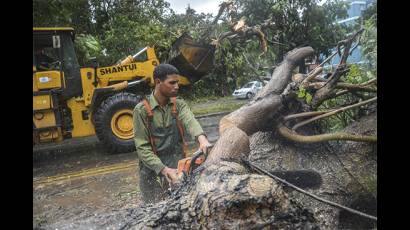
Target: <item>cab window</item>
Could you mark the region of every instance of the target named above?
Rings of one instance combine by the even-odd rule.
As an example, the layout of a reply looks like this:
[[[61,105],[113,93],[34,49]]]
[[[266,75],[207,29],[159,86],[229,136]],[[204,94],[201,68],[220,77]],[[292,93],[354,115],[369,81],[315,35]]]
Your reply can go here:
[[[58,65],[55,65],[58,60],[60,59],[59,56],[59,50],[55,48],[53,48],[51,36],[41,35],[37,35],[39,36],[33,37],[33,63],[39,71],[56,70],[60,69]]]

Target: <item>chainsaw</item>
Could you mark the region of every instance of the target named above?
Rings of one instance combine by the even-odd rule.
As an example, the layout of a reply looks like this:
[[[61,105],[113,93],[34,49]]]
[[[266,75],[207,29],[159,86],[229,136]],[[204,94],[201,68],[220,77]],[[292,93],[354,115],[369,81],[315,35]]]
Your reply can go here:
[[[184,180],[189,176],[190,176],[195,169],[196,169],[205,161],[210,149],[214,146],[211,144],[207,146],[207,150],[205,153],[200,149],[193,153],[192,156],[184,158],[178,161],[177,171],[178,177]]]
[[[288,181],[302,188],[316,188],[320,187],[322,183],[322,179],[320,174],[315,171],[311,170],[306,170],[271,170],[270,173],[280,178]],[[208,146],[206,153],[201,150],[200,149],[193,153],[192,156],[184,158],[178,161],[177,172],[179,178],[181,182],[187,180],[195,171],[199,171],[202,164],[206,159],[208,155],[209,151],[213,146],[213,144]],[[170,192],[172,186],[170,184]]]
[[[179,184],[187,180],[190,175],[195,171],[193,170],[199,169],[199,168],[204,161],[205,161],[209,151],[213,146],[213,144],[211,144],[207,146],[207,151],[204,153],[200,148],[189,157],[184,158],[178,161],[177,170],[177,175],[179,179],[178,185]],[[169,182],[169,186],[167,190],[168,194],[169,195],[170,195],[174,192],[175,188],[176,185]]]
[[[316,171],[303,169],[301,170],[274,170],[268,171],[272,174],[280,178],[286,180],[299,186],[303,188],[315,188],[319,187],[322,183],[322,179],[319,173],[316,172]],[[205,161],[210,149],[212,148],[214,144],[210,144],[207,149],[207,154],[200,150],[200,149],[193,153],[192,156],[184,158],[178,161],[177,171],[178,177],[184,180],[194,172],[200,170],[201,164]]]

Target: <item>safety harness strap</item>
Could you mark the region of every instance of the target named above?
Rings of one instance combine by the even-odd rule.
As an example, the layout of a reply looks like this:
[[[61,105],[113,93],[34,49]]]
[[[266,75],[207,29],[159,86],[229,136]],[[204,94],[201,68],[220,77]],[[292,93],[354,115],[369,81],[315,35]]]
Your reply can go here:
[[[150,105],[146,99],[145,97],[142,102],[143,102],[144,107],[147,113],[147,120],[148,132],[151,146],[153,151],[156,156],[157,154],[157,150],[156,148],[154,139],[152,133],[152,129],[151,124],[153,120],[153,114],[152,109]]]
[[[147,120],[148,132],[151,146],[154,153],[156,155],[158,154],[157,151],[154,138],[152,134],[153,132],[151,124],[153,120],[153,115],[154,115],[151,107],[149,103],[145,97],[142,102],[147,113]],[[182,122],[178,119],[178,114],[176,106],[176,97],[171,97],[171,101],[173,104],[171,111],[172,116],[176,119],[176,122],[179,134],[182,140],[183,146],[183,157],[186,158],[187,156],[187,144],[184,138],[184,130]]]
[[[179,120],[177,111],[176,102],[176,97],[171,97],[171,101],[173,104],[171,112],[174,117],[176,120],[177,125],[180,136],[182,140],[183,146],[183,157],[186,158],[187,156],[187,144],[184,137],[184,130],[182,122]]]

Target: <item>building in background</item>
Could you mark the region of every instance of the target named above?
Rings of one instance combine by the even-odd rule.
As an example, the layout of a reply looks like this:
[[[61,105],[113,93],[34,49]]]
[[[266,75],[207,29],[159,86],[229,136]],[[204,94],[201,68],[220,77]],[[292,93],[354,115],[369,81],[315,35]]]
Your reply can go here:
[[[356,23],[362,24],[361,18],[363,11],[370,7],[370,6],[376,2],[376,0],[365,0],[359,1],[349,0],[345,0],[350,4],[347,14],[348,12],[348,17],[344,19],[342,19],[336,22],[336,23],[343,24],[348,26],[352,26]],[[354,63],[361,64],[365,61],[362,60],[361,50],[361,46],[359,45],[352,53],[348,58],[347,61],[349,63]],[[325,64],[325,68],[329,68],[329,67],[337,65],[340,61],[340,58],[337,54],[332,60],[332,62],[326,65]],[[331,50],[331,53],[333,53],[337,50],[335,48]],[[324,60],[325,58],[326,57],[322,57],[319,59]],[[355,43],[351,46],[354,47]]]

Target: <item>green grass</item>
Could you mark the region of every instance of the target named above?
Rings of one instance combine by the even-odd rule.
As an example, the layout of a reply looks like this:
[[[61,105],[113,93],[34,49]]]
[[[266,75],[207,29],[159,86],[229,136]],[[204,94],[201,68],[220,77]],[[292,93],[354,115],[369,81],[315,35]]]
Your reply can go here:
[[[190,107],[192,111],[196,116],[214,113],[223,112],[230,112],[235,110],[239,108],[248,102],[248,100],[237,100],[235,99],[231,96],[227,97],[222,97],[218,98],[214,97],[210,98],[204,98],[198,99],[191,101],[187,101],[187,102]]]
[[[220,104],[216,104],[205,108],[196,108],[191,111],[197,116],[201,115],[214,113],[221,112],[230,112],[235,110],[241,107],[243,105],[239,104],[232,104],[228,105]]]

